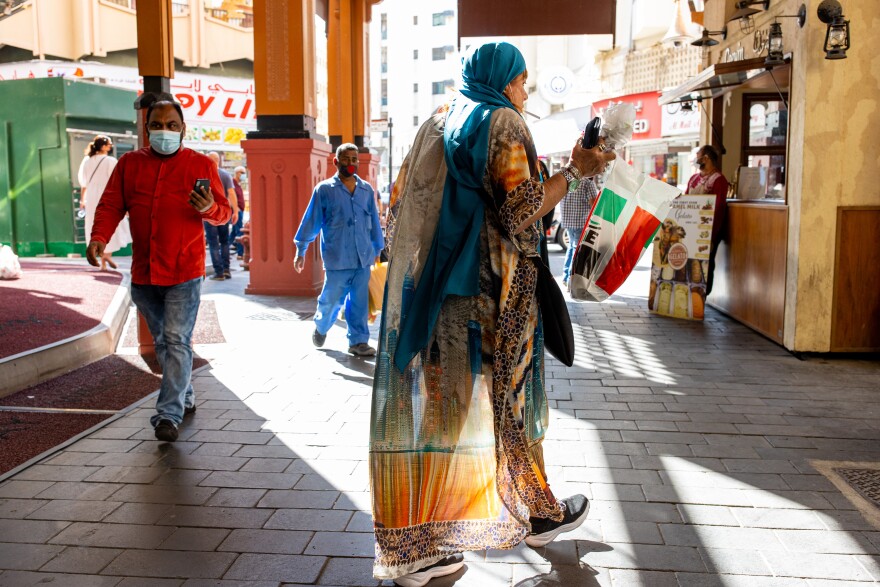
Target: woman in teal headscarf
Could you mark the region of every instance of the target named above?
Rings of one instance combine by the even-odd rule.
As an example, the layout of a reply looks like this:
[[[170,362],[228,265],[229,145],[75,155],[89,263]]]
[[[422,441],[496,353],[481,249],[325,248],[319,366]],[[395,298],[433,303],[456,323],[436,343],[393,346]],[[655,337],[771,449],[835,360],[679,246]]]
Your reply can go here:
[[[548,416],[543,373],[543,341],[536,292],[537,268],[530,258],[539,256],[540,220],[567,192],[568,181],[562,174],[540,179],[532,138],[523,119],[527,74],[524,56],[508,42],[478,46],[464,61],[463,87],[448,111],[438,112],[422,126],[395,182],[391,203],[394,213],[388,229],[390,258],[373,395],[370,461],[376,546],[375,577],[390,578],[407,587],[422,585],[433,577],[455,572],[462,564],[461,551],[513,547],[521,541],[540,546],[583,522],[588,506],[583,495],[557,501],[547,483],[541,447]],[[565,175],[595,175],[615,156],[575,145]]]

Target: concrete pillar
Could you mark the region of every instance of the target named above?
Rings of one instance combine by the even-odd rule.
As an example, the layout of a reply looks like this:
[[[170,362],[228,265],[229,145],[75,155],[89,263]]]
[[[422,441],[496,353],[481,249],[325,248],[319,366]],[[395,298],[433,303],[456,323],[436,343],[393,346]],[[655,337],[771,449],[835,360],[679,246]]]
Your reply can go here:
[[[314,130],[317,111],[315,77],[315,0],[254,0],[254,70],[257,112],[257,131],[249,133],[242,145],[247,157],[250,182],[251,204],[250,235],[251,239],[250,280],[245,293],[253,294],[315,296],[320,291],[323,280],[323,268],[317,241],[310,248],[303,273],[298,274],[292,269],[295,252],[293,237],[309,201],[313,187],[326,176],[326,160],[331,148]]]
[[[379,157],[369,151],[366,139],[369,116],[369,87],[368,34],[371,9],[374,0],[329,0],[328,21],[328,94],[330,143],[333,149],[344,143],[352,143],[358,146],[360,151],[359,176],[378,188],[377,180],[379,163]],[[334,173],[330,156],[330,175]]]
[[[144,116],[149,105],[156,100],[157,94],[170,92],[170,80],[174,74],[172,19],[172,11],[171,0],[139,0],[137,16],[138,58],[139,72],[144,81],[143,93],[138,97],[134,104],[137,114],[138,143],[140,147],[149,146],[149,137],[144,131]],[[152,336],[142,315],[138,311],[138,321],[137,328],[139,353],[143,356],[155,356],[155,350]]]

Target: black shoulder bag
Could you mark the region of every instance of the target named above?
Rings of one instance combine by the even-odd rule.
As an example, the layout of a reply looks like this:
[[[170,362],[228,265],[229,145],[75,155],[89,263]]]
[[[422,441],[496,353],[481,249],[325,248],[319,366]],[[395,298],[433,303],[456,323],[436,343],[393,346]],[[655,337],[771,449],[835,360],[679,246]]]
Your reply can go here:
[[[555,279],[550,270],[539,257],[531,257],[538,271],[536,287],[536,294],[541,314],[545,347],[548,352],[565,365],[569,367],[573,365],[575,348],[572,324],[565,299]]]

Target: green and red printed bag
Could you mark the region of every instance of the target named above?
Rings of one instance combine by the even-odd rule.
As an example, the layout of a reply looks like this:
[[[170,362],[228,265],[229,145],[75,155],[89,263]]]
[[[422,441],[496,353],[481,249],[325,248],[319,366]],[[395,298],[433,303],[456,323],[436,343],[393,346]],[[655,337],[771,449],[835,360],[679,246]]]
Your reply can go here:
[[[628,277],[646,249],[652,242],[674,199],[682,193],[678,188],[640,173],[622,161],[614,164],[601,193],[595,202],[577,243],[571,244],[576,247],[569,287],[572,299],[584,301],[603,301],[613,294]]]

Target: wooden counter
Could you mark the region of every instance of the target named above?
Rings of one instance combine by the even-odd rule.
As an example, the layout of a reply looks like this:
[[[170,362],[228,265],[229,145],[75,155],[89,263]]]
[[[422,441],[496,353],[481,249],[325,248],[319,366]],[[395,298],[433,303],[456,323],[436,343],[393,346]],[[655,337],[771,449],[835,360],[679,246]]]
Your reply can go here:
[[[786,275],[788,206],[782,203],[768,203],[764,201],[744,201],[728,200],[728,225],[725,239],[720,243],[716,256],[713,289],[707,301],[711,305],[780,344],[783,344],[783,333]]]

